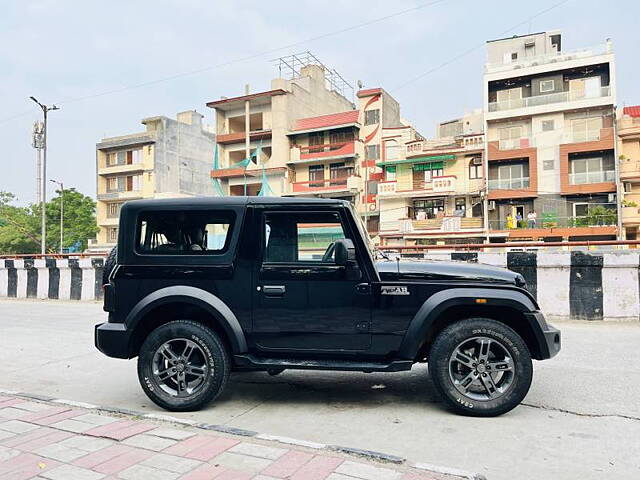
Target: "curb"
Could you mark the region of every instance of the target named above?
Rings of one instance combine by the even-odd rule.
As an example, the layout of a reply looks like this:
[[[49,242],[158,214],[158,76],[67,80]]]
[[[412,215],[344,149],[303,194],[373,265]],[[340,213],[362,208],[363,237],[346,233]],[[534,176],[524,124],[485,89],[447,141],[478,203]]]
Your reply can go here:
[[[194,428],[247,437],[289,445],[340,453],[381,463],[387,463],[402,465],[432,473],[458,477],[468,480],[487,480],[485,476],[481,474],[422,462],[412,462],[403,457],[380,452],[336,445],[332,445],[296,439],[282,436],[266,434],[244,429],[222,425],[209,424],[187,419],[183,419],[166,414],[148,413],[114,407],[105,407],[88,403],[22,392],[0,389],[0,394],[10,395],[26,399],[63,405],[82,409],[128,416],[138,418],[171,423]]]

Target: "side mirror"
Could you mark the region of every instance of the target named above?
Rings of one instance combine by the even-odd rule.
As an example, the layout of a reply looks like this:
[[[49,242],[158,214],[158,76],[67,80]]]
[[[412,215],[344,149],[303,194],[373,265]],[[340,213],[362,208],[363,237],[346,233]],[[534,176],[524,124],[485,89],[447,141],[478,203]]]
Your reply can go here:
[[[343,266],[349,266],[354,264],[356,260],[356,256],[355,247],[353,243],[350,239],[340,239],[335,241],[334,246],[335,264]]]

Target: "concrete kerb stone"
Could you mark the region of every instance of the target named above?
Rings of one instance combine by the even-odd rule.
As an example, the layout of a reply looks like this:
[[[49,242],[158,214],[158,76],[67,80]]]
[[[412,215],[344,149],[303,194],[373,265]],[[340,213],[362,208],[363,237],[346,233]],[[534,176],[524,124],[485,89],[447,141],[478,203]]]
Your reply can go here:
[[[63,399],[57,399],[39,395],[0,389],[0,394],[10,395],[38,402],[60,404],[93,411],[100,413],[108,413],[140,419],[146,419],[169,423],[194,428],[238,436],[242,436],[270,442],[276,442],[285,445],[291,445],[330,452],[335,452],[354,457],[365,459],[383,464],[390,464],[402,465],[432,473],[444,475],[461,477],[470,480],[488,480],[482,474],[421,462],[410,462],[405,458],[390,454],[356,448],[325,444],[260,433],[248,430],[220,425],[216,425],[196,422],[188,419],[182,419],[168,415],[139,412],[111,407],[104,407],[82,402]]]

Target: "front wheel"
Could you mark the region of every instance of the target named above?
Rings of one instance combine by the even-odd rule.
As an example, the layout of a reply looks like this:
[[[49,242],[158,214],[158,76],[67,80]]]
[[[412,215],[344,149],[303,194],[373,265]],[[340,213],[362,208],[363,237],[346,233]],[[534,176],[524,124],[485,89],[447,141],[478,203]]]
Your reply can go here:
[[[189,320],[175,320],[162,325],[151,332],[141,347],[138,360],[138,375],[141,386],[149,398],[160,407],[173,411],[190,411],[199,409],[217,397],[222,391],[229,376],[230,362],[225,346],[216,333],[206,326]]]
[[[483,318],[471,318],[454,323],[447,327],[437,336],[430,350],[428,361],[432,379],[436,388],[446,403],[458,413],[474,416],[496,416],[507,412],[516,407],[525,397],[531,385],[533,370],[530,352],[521,337],[511,328],[495,320]]]

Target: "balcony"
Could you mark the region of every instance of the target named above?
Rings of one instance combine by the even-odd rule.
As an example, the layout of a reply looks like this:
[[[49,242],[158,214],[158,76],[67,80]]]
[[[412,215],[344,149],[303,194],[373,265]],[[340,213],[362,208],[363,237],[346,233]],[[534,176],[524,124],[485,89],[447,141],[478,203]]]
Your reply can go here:
[[[498,140],[498,150],[513,150],[529,148],[533,147],[534,145],[533,139],[529,137],[522,137],[518,138]]]
[[[292,190],[293,194],[317,193],[332,193],[357,191],[360,185],[360,177],[353,175],[348,177],[320,180],[315,180],[300,182],[296,182],[292,183]]]
[[[611,182],[615,181],[615,170],[608,170],[606,171],[600,171],[577,173],[569,173],[569,185],[579,185],[600,183]]]
[[[400,233],[404,234],[411,233],[425,233],[446,232],[451,233],[472,231],[471,232],[483,231],[483,217],[472,217],[445,216],[437,218],[418,220],[410,218],[380,222],[380,233]]]
[[[325,160],[342,158],[347,157],[353,157],[355,154],[355,140],[349,140],[351,141],[337,143],[308,146],[296,146],[291,149],[290,163],[294,163],[317,160]]]
[[[616,227],[617,223],[617,214],[615,209],[608,209],[611,210],[601,214],[597,214],[582,216],[559,217],[554,215],[547,215],[542,218],[538,218],[534,226],[530,226],[525,218],[519,222],[514,221],[508,221],[505,219],[489,221],[489,229],[495,231],[518,231],[524,234],[529,231],[544,229],[569,228],[596,227]]]
[[[405,185],[401,184],[399,189],[397,180],[378,182],[378,196],[411,196],[417,193],[423,194],[427,193],[444,194],[455,193],[457,185],[457,177],[453,175],[440,176],[433,177],[431,182],[426,182],[422,180],[418,181],[414,180],[411,184]]]
[[[624,206],[621,208],[622,216],[622,221],[623,225],[640,225],[640,208],[636,206]]]
[[[236,133],[218,134],[216,137],[216,143],[225,145],[244,142],[246,139],[246,132],[238,132]],[[260,130],[250,131],[249,135],[250,141],[253,141],[266,139],[270,139],[273,132],[269,129],[267,130]]]
[[[544,95],[541,95],[488,103],[488,112],[497,112],[518,109],[554,104],[572,102],[574,101],[608,97],[612,94],[609,86],[604,86],[593,92],[579,92],[571,91],[561,92]]]
[[[490,179],[488,182],[489,190],[519,190],[526,189],[530,187],[530,177],[519,177],[521,178],[501,179]]]
[[[609,131],[612,129],[608,128],[606,129],[596,129],[583,131],[567,132],[563,135],[563,142],[561,142],[565,144],[574,143],[582,143],[586,142],[599,141],[604,138],[610,135]]]
[[[104,193],[97,193],[97,200],[103,201],[108,200],[130,200],[135,199],[142,198],[142,190],[133,190],[131,191],[111,191]]]
[[[529,57],[524,57],[516,61],[510,63],[498,62],[485,64],[485,70],[487,73],[491,73],[531,67],[553,63],[558,63],[562,62],[582,59],[612,53],[611,43],[605,43],[600,45],[561,52],[556,52]]]
[[[626,158],[621,158],[619,166],[620,166],[620,176],[622,180],[640,179],[640,160],[631,159],[624,157]]]

